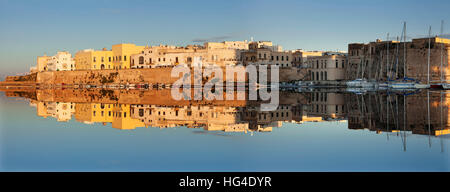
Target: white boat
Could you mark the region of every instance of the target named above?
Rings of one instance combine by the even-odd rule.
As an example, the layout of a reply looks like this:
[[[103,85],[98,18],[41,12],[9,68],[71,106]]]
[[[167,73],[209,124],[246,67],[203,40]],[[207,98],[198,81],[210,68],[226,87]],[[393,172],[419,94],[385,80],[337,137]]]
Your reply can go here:
[[[443,83],[442,85],[443,89],[449,90],[450,88],[450,84],[448,83]]]
[[[381,88],[387,87],[390,85],[388,83],[384,82],[380,82],[379,84],[378,82],[378,87]]]
[[[363,79],[354,79],[356,80],[346,82],[347,87],[361,87],[359,88],[366,87],[373,87],[376,85],[372,82],[368,82],[367,80]]]
[[[415,89],[416,87],[415,88],[416,83],[412,82],[395,82],[390,84],[389,83],[389,87],[393,89]]]
[[[363,88],[358,88],[354,87],[352,88],[348,87],[350,88],[346,88],[346,92],[349,92],[357,94],[364,94],[368,92],[368,90]]]
[[[417,83],[414,85],[416,89],[425,89],[430,88],[430,85],[428,84],[421,84]]]

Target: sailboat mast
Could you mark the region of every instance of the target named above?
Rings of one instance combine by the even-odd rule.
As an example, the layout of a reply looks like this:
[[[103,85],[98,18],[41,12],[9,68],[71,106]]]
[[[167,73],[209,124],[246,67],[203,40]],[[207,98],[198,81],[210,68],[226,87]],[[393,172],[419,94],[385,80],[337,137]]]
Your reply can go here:
[[[441,47],[440,54],[441,58],[440,65],[440,78],[442,84],[444,80],[443,73],[443,46],[444,48],[443,44]],[[445,21],[441,20],[441,27],[440,34],[442,37],[443,33],[443,28],[444,22]]]
[[[428,51],[427,66],[427,73],[428,71],[427,79],[427,83],[429,86],[430,82],[430,62],[431,46],[431,25],[429,28],[429,32],[428,47]]]
[[[404,71],[404,78],[406,78],[406,72],[407,74],[406,67],[406,22],[404,22],[403,35],[404,52],[403,55]]]
[[[399,76],[398,72],[399,68],[398,70],[399,60],[399,48],[400,44],[399,42],[399,38],[397,35],[397,39],[396,52],[396,64],[395,68],[396,67],[395,69],[396,75],[397,80]]]
[[[386,77],[388,81],[389,78],[389,43],[390,45],[389,38],[389,33],[387,33],[387,54],[386,58],[387,56],[386,62],[387,60],[386,65]]]

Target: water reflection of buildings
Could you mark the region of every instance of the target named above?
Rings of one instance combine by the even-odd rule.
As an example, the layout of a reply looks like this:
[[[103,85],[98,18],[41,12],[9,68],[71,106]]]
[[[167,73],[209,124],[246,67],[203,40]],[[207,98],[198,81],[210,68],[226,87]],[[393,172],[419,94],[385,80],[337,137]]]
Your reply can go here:
[[[319,92],[312,92],[314,93],[310,93],[309,101],[308,114],[325,118],[326,119],[340,119],[344,118],[346,114],[344,94],[339,93]]]
[[[64,122],[69,121],[72,117],[72,115],[75,111],[74,104],[69,102],[41,102],[33,100],[32,99],[30,103],[31,103],[33,107],[36,107],[37,113],[37,115],[45,118],[49,117],[49,116],[54,118],[58,121]]]
[[[435,92],[425,92],[427,91],[410,95],[405,94],[379,94],[381,93],[363,95],[349,94],[345,97],[348,110],[347,116],[349,129],[367,129],[378,133],[385,132],[391,132],[408,131],[414,134],[431,135],[436,136],[450,134],[450,117],[448,109],[450,101],[450,94]]]
[[[259,102],[248,102],[226,101],[217,102],[195,101],[184,102],[172,101],[164,91],[159,90],[143,91],[136,90],[101,92],[78,90],[62,90],[47,93],[15,92],[6,92],[7,96],[25,97],[31,100],[31,105],[37,107],[37,115],[45,118],[49,116],[55,118],[59,121],[69,121],[73,115],[77,121],[90,124],[94,123],[111,124],[112,128],[123,129],[134,129],[138,127],[155,127],[164,128],[185,126],[191,128],[201,128],[211,131],[240,132],[256,131],[263,132],[272,131],[273,128],[282,127],[283,123],[294,123],[348,120],[348,129],[365,129],[379,133],[386,132],[408,133],[435,136],[450,134],[450,117],[449,112],[450,94],[443,92],[429,92],[425,91],[413,94],[401,93],[377,92],[362,94],[327,92],[322,91],[297,93],[291,92],[280,92],[280,104],[275,111],[261,111]],[[159,95],[166,95],[166,97],[154,97]],[[69,99],[68,95],[77,95]]]
[[[119,104],[85,103],[77,103],[75,109],[76,109],[75,113],[75,117],[78,121],[86,123],[101,123],[105,124],[110,122],[113,128],[122,129],[133,129],[137,127],[143,127],[144,124],[137,119],[131,117],[130,109],[130,105],[126,104]]]
[[[227,106],[184,106],[168,107],[152,105],[131,105],[131,115],[133,118],[141,120],[146,126],[165,128],[169,127],[186,126],[190,128],[202,127],[206,130],[213,131],[240,132],[248,130],[248,123],[241,120],[240,115],[239,108]]]

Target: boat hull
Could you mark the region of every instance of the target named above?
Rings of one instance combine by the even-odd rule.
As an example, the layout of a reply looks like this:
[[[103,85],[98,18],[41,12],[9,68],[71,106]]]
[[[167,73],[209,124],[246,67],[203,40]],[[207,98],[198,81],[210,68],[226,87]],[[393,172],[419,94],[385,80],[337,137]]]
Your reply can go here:
[[[414,84],[415,88],[420,89],[425,89],[430,88],[430,85],[424,84],[415,84],[415,86]]]
[[[389,85],[390,88],[397,89],[414,89],[416,88],[414,83],[397,83]]]
[[[448,90],[450,89],[450,84],[446,83],[444,84],[442,84],[442,88]]]
[[[430,88],[436,89],[440,89],[444,87],[443,86],[442,84],[434,84],[430,85]]]

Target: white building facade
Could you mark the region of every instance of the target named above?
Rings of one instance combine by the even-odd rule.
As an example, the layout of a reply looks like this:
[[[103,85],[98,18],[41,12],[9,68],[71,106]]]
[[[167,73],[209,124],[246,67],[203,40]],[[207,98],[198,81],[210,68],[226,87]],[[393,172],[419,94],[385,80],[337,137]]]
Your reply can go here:
[[[50,71],[70,71],[75,70],[75,62],[72,56],[69,52],[57,52],[57,54],[49,58],[47,64],[49,72]]]

